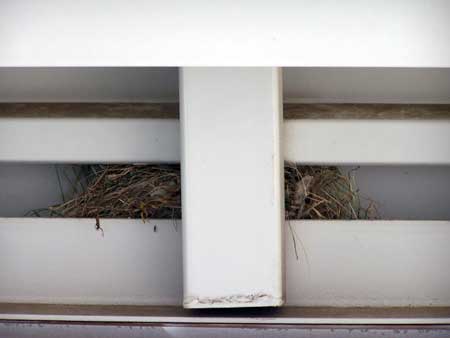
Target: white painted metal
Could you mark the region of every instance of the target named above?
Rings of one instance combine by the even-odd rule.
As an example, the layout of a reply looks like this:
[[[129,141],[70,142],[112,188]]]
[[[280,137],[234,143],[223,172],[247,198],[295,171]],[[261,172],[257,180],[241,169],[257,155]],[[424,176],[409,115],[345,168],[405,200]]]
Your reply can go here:
[[[59,163],[90,162],[94,163],[123,162],[178,162],[180,149],[179,132],[179,124],[178,120],[160,119],[121,119],[107,118],[103,119],[63,118],[0,118],[0,161],[19,162],[50,162]]]
[[[284,302],[283,250],[282,243],[284,209],[283,188],[283,163],[280,131],[282,119],[281,70],[276,68],[182,68],[180,78],[180,110],[182,150],[182,190],[183,228],[184,306],[188,308],[279,306]]]
[[[0,118],[0,162],[54,162],[58,163],[99,162],[180,162],[179,129],[179,121],[171,119],[51,119]],[[370,164],[413,164],[450,165],[450,120],[304,120],[284,120],[284,159],[301,163]]]
[[[284,156],[286,160],[308,164],[426,164],[431,165],[450,164],[450,120],[314,120],[284,120]]]
[[[101,220],[104,236],[95,229],[95,219],[77,219],[7,218],[0,221],[0,303],[10,302],[57,303],[80,304],[143,304],[172,305],[181,303],[182,287],[181,234],[172,221],[153,221],[145,223],[139,220]]]
[[[144,224],[139,220],[103,220],[104,237],[94,229],[95,220],[22,218],[18,219],[0,219],[0,303],[17,302],[23,303],[149,305],[182,305],[182,265],[181,232],[175,230],[172,221],[151,220]],[[362,306],[385,307],[402,306],[450,306],[450,269],[447,263],[450,256],[450,221],[305,221],[286,222],[286,298],[288,306],[337,306],[341,307]],[[299,260],[296,259],[290,227],[296,234]]]
[[[291,221],[291,228],[297,239],[298,252],[300,259],[296,261],[292,240],[287,238],[286,262],[287,266],[287,304],[294,306],[382,306],[450,306],[450,268],[448,264],[450,249],[448,242],[450,238],[450,222],[446,221]]]
[[[49,0],[32,1],[22,0],[4,0],[1,5],[0,66],[246,66],[331,66],[346,67],[450,67],[450,39],[449,2],[444,0],[399,0],[390,2],[367,0],[348,0],[343,3],[329,0],[311,2],[307,0],[258,1],[250,0],[233,6],[226,0],[217,1],[199,0],[169,2],[161,0],[136,0],[131,2],[100,0],[59,1]]]

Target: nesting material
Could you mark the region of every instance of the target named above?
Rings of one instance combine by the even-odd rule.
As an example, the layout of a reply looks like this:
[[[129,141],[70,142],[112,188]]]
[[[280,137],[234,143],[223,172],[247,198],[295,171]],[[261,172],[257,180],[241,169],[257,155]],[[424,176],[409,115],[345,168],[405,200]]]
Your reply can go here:
[[[62,204],[50,207],[46,211],[46,215],[57,217],[96,218],[140,218],[144,220],[148,218],[171,219],[181,218],[181,188],[180,169],[178,165],[94,165],[81,167],[81,177],[76,185],[83,186],[83,191],[70,200]],[[285,213],[286,219],[367,219],[376,218],[376,210],[373,202],[366,203],[366,207],[362,207],[359,194],[355,183],[353,174],[343,175],[338,168],[333,166],[303,166],[291,163],[285,163]]]
[[[179,166],[169,165],[99,165],[95,166],[84,166],[84,179],[87,185],[85,191],[65,203],[48,208],[52,216],[90,218],[151,218],[168,219],[181,218],[181,186]]]
[[[357,188],[353,171],[346,176],[335,166],[301,166],[291,163],[285,163],[285,213],[286,219],[368,219],[376,218],[377,213],[375,204],[369,200],[365,207],[362,206],[359,192]]]

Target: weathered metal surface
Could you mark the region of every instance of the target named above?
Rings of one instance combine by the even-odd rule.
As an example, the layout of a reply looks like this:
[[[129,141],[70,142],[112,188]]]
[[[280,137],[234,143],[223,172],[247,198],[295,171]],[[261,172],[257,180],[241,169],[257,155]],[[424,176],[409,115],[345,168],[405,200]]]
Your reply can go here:
[[[216,309],[187,310],[181,307],[165,306],[97,305],[60,305],[38,304],[12,304],[0,303],[0,320],[7,321],[25,320],[30,321],[114,323],[136,323],[140,322],[151,324],[184,324],[207,325],[212,324],[235,325],[356,325],[450,325],[450,307],[391,307],[381,308],[359,307],[298,307],[264,308]]]
[[[128,118],[179,119],[179,103],[88,103],[70,102],[62,103],[41,103],[0,103],[0,118]],[[420,119],[429,120],[450,119],[450,104],[444,104],[350,104],[284,103],[283,108],[284,119],[386,119],[390,120]]]
[[[388,120],[404,120],[415,119],[429,120],[450,119],[450,105],[446,104],[306,104],[284,103],[284,119],[348,119],[366,119],[375,120],[379,119]]]
[[[131,119],[136,118],[159,119],[173,119],[179,117],[179,107],[178,103],[86,103],[72,102],[70,103],[0,103],[0,118],[88,118],[124,118]]]

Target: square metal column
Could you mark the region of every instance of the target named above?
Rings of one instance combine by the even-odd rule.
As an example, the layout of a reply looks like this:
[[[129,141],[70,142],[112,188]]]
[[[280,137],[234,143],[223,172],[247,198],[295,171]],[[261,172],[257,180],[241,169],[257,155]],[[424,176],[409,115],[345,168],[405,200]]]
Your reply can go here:
[[[284,303],[283,243],[284,201],[283,159],[280,145],[282,116],[281,70],[277,68],[181,68],[180,73],[181,138],[182,146],[183,257],[184,263],[184,306],[188,308],[280,306]]]

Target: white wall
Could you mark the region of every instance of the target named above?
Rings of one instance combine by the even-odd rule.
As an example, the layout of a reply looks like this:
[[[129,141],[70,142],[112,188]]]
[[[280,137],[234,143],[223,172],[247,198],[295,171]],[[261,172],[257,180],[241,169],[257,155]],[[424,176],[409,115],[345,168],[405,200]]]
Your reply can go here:
[[[319,102],[334,103],[450,103],[450,69],[421,69],[399,68],[284,68],[284,94],[286,102],[310,102],[315,103]]]
[[[170,102],[178,99],[178,68],[172,68],[0,68],[0,102]]]
[[[62,194],[66,197],[72,196],[73,191],[69,182],[63,175],[63,171],[70,175],[72,175],[69,166],[39,165],[0,164],[0,215],[6,217],[22,217],[28,212],[37,209],[42,208],[61,203],[63,199]],[[62,192],[60,187],[56,170],[60,172]]]
[[[365,166],[358,169],[355,174],[356,179],[363,202],[368,203],[367,197],[378,203],[377,204],[380,219],[428,220],[450,220],[450,167],[442,166],[437,167],[429,166]],[[343,172],[347,172],[353,168],[350,167],[342,167]]]

